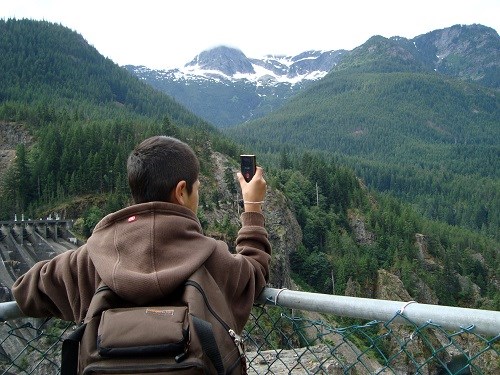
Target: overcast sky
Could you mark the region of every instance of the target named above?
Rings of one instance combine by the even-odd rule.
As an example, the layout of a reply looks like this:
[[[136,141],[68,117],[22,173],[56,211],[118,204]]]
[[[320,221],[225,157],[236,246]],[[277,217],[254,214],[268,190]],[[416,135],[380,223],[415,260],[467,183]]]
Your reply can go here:
[[[362,44],[373,35],[381,35],[385,37],[398,36],[409,38],[454,25],[479,23],[500,31],[500,0],[423,0],[415,1],[393,0],[308,0],[304,1],[286,0],[146,0],[136,1],[114,0],[0,0],[0,18],[28,18],[59,23],[79,33],[102,54],[120,65],[130,64],[159,69],[182,66],[204,50],[221,45],[236,47],[249,57],[261,57],[267,54],[280,54],[293,55],[310,49],[331,50],[345,49],[350,50]]]

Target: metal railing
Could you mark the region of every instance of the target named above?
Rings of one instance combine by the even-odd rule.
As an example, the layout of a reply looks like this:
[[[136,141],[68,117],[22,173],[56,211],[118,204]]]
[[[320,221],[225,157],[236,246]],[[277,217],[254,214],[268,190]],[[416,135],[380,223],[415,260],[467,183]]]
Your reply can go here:
[[[500,312],[435,305],[420,304],[415,302],[390,301],[302,292],[283,289],[266,288],[257,301],[244,333],[248,370],[249,374],[476,374],[500,374]],[[75,325],[54,319],[46,320],[23,318],[15,302],[0,303],[0,320],[6,320],[0,327],[0,374],[55,374],[59,372],[60,347],[62,340]]]
[[[410,320],[415,324],[423,324],[431,322],[444,328],[454,330],[468,327],[475,332],[491,336],[496,336],[500,334],[500,312],[496,311],[474,309],[425,304],[421,304],[414,301],[405,302],[352,297],[294,291],[283,289],[266,288],[260,296],[257,302],[266,303],[273,301],[281,306],[294,309],[319,312],[346,317],[374,320],[388,321],[392,319],[396,322],[405,323],[406,320]],[[394,313],[398,313],[395,319]]]

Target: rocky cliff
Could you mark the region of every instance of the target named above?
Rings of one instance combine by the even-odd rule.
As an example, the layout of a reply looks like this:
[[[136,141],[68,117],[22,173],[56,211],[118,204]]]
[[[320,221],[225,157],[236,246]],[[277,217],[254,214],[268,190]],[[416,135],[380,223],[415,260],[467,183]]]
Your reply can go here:
[[[211,173],[215,178],[215,184],[208,178],[203,178],[200,190],[200,208],[203,218],[202,223],[206,222],[206,234],[224,239],[231,243],[234,239],[229,236],[217,231],[221,224],[228,220],[234,229],[239,228],[239,219],[240,209],[237,202],[239,187],[237,188],[236,172],[240,166],[222,154],[215,152],[210,154],[212,159],[212,169]],[[270,286],[278,288],[291,288],[289,254],[297,249],[302,240],[302,235],[300,227],[283,194],[268,186],[267,195],[263,208],[270,240],[273,250]],[[217,196],[219,202],[215,205],[203,204],[207,199],[206,195]],[[225,177],[231,175],[233,179]]]
[[[22,124],[0,121],[0,190],[2,187],[2,180],[9,166],[11,165],[15,158],[15,153],[16,147],[20,144],[30,145],[32,141],[32,138],[26,129]]]

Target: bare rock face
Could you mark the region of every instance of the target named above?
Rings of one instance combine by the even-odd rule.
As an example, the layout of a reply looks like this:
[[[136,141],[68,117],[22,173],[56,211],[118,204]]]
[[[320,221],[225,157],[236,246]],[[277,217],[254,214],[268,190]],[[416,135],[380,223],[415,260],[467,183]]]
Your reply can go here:
[[[404,301],[406,302],[412,300],[412,298],[406,290],[401,280],[395,275],[381,268],[378,272],[376,291],[374,298],[378,299],[398,301]]]
[[[370,232],[366,229],[365,224],[364,218],[359,216],[358,214],[353,212],[349,212],[349,217],[350,225],[353,230],[356,239],[356,243],[362,245],[370,245],[374,243],[375,237],[374,233]]]
[[[271,270],[269,286],[277,288],[292,288],[289,255],[297,249],[302,239],[301,229],[294,215],[290,210],[284,195],[268,186],[266,198],[263,206],[263,210],[266,221],[266,228],[269,234],[269,239],[272,245],[272,253]],[[211,199],[200,198],[200,208],[207,223],[210,228],[205,234],[225,240],[231,245],[231,239],[213,229],[215,224],[228,223],[236,229],[240,227],[239,217],[241,213],[241,209],[238,204],[239,195],[239,188],[236,176],[239,166],[230,161],[225,155],[215,152],[211,156],[213,170],[211,171],[216,181],[214,185],[207,181],[203,181],[201,190],[205,190],[207,194],[211,195]],[[215,206],[207,204],[203,205],[203,201],[213,201],[214,195],[218,202]]]
[[[4,174],[15,159],[15,153],[16,147],[20,144],[31,145],[32,139],[28,132],[22,124],[5,122],[0,121],[0,186]]]
[[[417,279],[415,289],[417,294],[413,298],[419,302],[419,303],[432,304],[438,304],[439,300],[434,290],[433,290],[424,282],[420,279]]]
[[[0,150],[11,149],[15,149],[17,145],[22,144],[31,144],[32,139],[28,132],[24,126],[18,123],[6,122],[0,121]]]
[[[289,257],[298,247],[302,240],[302,231],[294,215],[290,210],[285,197],[282,193],[268,188],[267,203],[264,207],[264,214],[266,218],[266,224],[269,234],[269,238],[272,244],[273,248],[272,268],[270,282],[271,286],[277,288],[292,288],[291,273]]]

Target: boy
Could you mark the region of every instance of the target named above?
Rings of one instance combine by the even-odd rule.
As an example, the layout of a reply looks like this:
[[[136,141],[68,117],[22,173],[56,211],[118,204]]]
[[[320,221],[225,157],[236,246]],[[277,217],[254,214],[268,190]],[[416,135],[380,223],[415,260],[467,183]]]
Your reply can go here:
[[[186,144],[175,138],[164,136],[155,136],[145,140],[132,151],[127,162],[128,179],[134,201],[133,205],[108,215],[98,223],[86,244],[75,250],[68,251],[50,260],[39,262],[17,280],[12,289],[15,300],[25,315],[35,317],[53,316],[68,321],[81,322],[85,317],[91,299],[101,280],[123,299],[142,305],[159,301],[180,288],[191,274],[203,264],[218,284],[235,316],[237,332],[241,332],[248,318],[255,299],[268,281],[271,248],[264,222],[261,206],[265,196],[266,186],[262,168],[258,167],[253,179],[247,183],[241,173],[237,174],[243,195],[245,212],[241,215],[242,226],[236,241],[237,254],[231,254],[224,242],[204,236],[196,214],[198,208],[199,162],[193,150]]]

